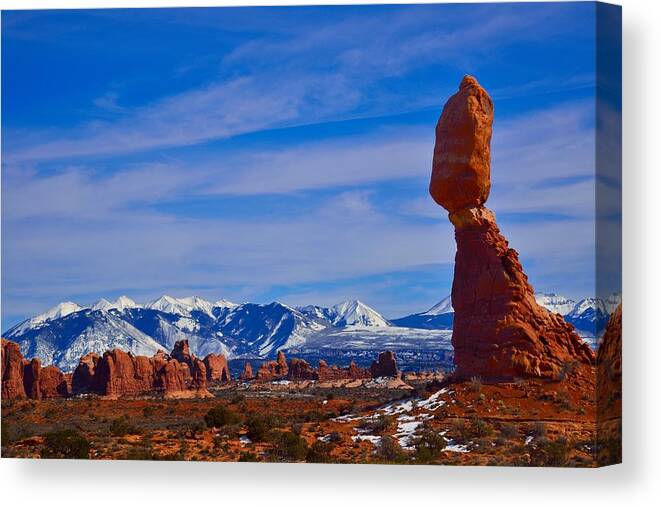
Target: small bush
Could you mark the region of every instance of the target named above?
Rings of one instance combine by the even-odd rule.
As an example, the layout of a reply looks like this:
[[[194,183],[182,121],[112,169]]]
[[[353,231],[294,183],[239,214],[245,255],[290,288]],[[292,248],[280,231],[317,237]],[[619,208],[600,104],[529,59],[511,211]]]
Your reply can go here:
[[[545,424],[542,422],[536,422],[532,427],[530,431],[530,433],[533,437],[537,438],[541,438],[545,437],[547,433],[547,429]]]
[[[330,433],[328,438],[329,442],[337,444],[343,442],[344,439],[341,433],[335,431],[331,433]]]
[[[246,422],[248,438],[254,442],[258,442],[265,441],[273,428],[277,427],[277,421],[272,417],[260,414],[252,413]]]
[[[518,431],[515,425],[510,423],[503,423],[500,427],[500,433],[503,438],[509,439],[513,439],[518,435]]]
[[[241,452],[241,453],[238,460],[240,462],[255,462],[259,461],[258,457],[255,453],[251,452]]]
[[[430,462],[439,456],[447,444],[446,439],[441,435],[431,430],[425,430],[420,435],[415,445],[415,457],[417,462],[424,463]]]
[[[481,392],[482,386],[482,381],[481,377],[477,376],[473,376],[470,380],[470,389],[474,392],[478,393]]]
[[[208,427],[218,428],[229,425],[237,424],[241,421],[239,415],[224,406],[218,406],[209,410],[204,417],[204,421]]]
[[[332,444],[321,441],[316,441],[309,449],[306,459],[307,462],[316,463],[330,463],[334,461],[331,456],[331,452],[334,446]]]
[[[140,432],[136,427],[129,423],[125,416],[115,419],[111,422],[109,430],[112,435],[120,437],[129,434],[137,434]]]
[[[561,438],[556,441],[543,440],[536,444],[531,451],[530,456],[530,464],[533,466],[554,466],[558,467],[567,465],[568,449],[567,439]]]
[[[41,452],[41,458],[68,459],[89,459],[90,444],[87,439],[74,429],[66,429],[47,433],[45,436],[44,446]]]
[[[375,435],[381,435],[387,431],[393,424],[394,420],[391,416],[381,415],[375,418],[366,419],[361,422],[358,427]]]
[[[306,459],[309,450],[306,441],[301,437],[292,432],[282,432],[276,439],[274,448],[271,455],[279,461],[302,461]]]
[[[378,459],[386,462],[397,463],[403,463],[406,459],[406,455],[397,441],[393,438],[389,436],[383,436],[377,446],[375,453]]]

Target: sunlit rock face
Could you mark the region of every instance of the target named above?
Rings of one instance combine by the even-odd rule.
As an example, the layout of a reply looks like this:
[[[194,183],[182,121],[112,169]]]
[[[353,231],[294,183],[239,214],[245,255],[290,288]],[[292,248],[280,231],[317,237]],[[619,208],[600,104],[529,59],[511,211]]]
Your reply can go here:
[[[444,107],[436,128],[436,140],[430,186],[430,193],[435,201],[449,211],[449,219],[454,226],[457,248],[451,304],[455,310],[452,341],[455,356],[457,378],[510,379],[524,377],[553,378],[577,363],[591,365],[595,355],[560,315],[551,313],[537,303],[516,251],[512,249],[498,228],[494,213],[484,206],[490,191],[490,145],[493,117],[493,101],[474,77],[465,76],[458,92],[450,98]]]

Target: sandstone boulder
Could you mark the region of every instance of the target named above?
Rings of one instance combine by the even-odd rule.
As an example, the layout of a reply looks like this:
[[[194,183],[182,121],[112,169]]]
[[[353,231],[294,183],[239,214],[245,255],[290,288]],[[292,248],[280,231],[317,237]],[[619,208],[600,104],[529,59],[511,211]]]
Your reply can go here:
[[[490,144],[492,132],[493,112],[493,101],[473,76],[465,76],[460,84],[459,91],[447,101],[436,127],[436,144],[434,150],[430,188],[430,193],[437,203],[452,212],[464,208],[484,205],[489,195],[490,189]]]

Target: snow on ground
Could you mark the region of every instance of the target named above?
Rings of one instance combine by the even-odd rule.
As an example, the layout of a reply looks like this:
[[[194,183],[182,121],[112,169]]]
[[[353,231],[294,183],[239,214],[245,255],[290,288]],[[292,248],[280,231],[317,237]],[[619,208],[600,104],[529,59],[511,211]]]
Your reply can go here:
[[[392,402],[376,410],[373,414],[363,416],[348,414],[334,418],[335,422],[346,423],[367,420],[374,420],[381,416],[397,416],[397,427],[392,436],[398,440],[400,446],[406,450],[413,450],[417,433],[422,427],[425,421],[434,418],[434,412],[445,404],[445,400],[439,399],[444,393],[452,394],[446,387],[426,398],[410,399],[403,401]],[[381,436],[371,435],[369,429],[354,427],[356,435],[352,436],[352,441],[368,441],[377,446],[381,441]],[[467,446],[455,445],[451,441],[444,450],[455,452],[468,452]]]

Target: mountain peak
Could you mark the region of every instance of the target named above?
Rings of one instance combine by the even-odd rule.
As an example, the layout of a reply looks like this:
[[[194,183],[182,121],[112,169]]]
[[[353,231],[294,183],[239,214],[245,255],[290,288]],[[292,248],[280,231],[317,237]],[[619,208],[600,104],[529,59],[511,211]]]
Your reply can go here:
[[[435,305],[421,315],[428,315],[432,316],[446,314],[454,312],[451,296],[447,296]]]
[[[359,300],[347,300],[333,306],[330,310],[333,325],[345,326],[356,325],[375,327],[387,327],[391,325],[381,314]]]
[[[198,311],[213,316],[213,305],[208,301],[198,296],[192,296],[181,298],[175,298],[166,294],[155,300],[147,304],[146,308],[189,317],[193,311]]]

